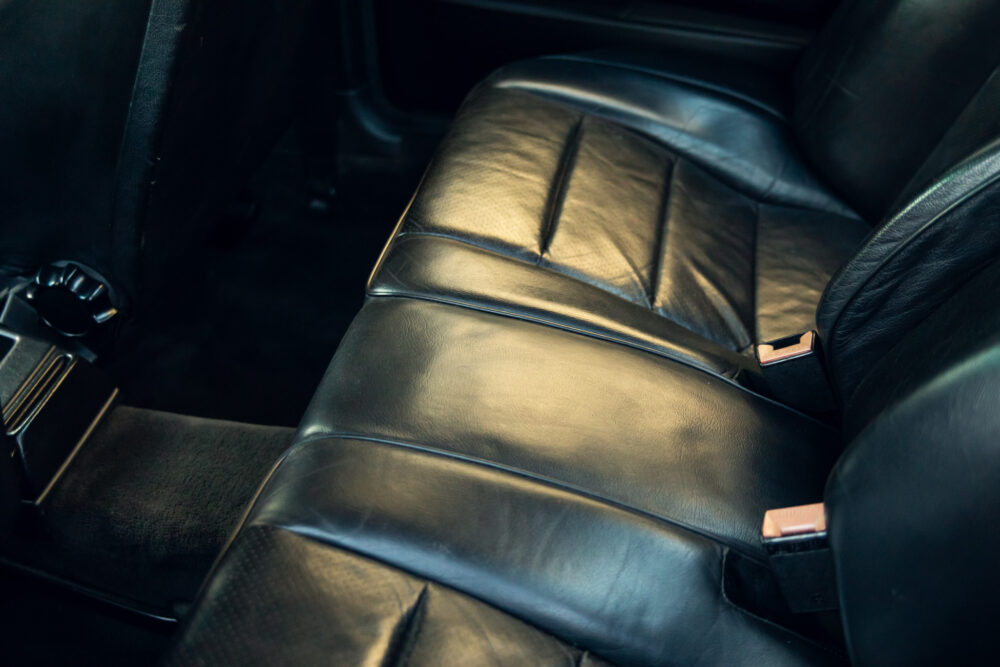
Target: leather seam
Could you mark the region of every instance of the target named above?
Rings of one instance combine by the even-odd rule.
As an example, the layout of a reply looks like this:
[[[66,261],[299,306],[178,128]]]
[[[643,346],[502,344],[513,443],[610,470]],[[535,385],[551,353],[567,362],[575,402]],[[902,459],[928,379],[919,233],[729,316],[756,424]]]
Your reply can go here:
[[[621,339],[614,338],[608,335],[576,328],[540,318],[529,318],[522,314],[487,307],[482,305],[449,300],[435,295],[381,292],[369,292],[369,297],[380,299],[394,298],[403,300],[407,299],[439,304],[451,307],[461,308],[522,321],[531,324],[538,324],[599,340],[635,349],[704,373],[756,398],[813,423],[831,430],[829,425],[810,415],[797,410],[770,397],[756,392],[732,378],[715,371],[696,366],[689,359],[669,357],[653,349],[648,349]]]
[[[404,230],[396,234],[395,240],[409,236],[424,236],[445,239],[464,244],[508,259],[512,259],[518,261],[527,266],[538,266],[521,258],[504,252],[504,247],[492,247],[473,238],[467,237],[463,237],[450,233],[420,229],[418,230]],[[540,268],[565,277],[571,277],[566,274],[546,266],[541,266]],[[416,224],[422,225],[422,222],[416,220]],[[509,246],[516,251],[516,248]]]
[[[522,469],[432,446],[384,437],[346,432],[323,432],[310,435],[297,442],[293,449],[303,449],[310,443],[326,440],[357,440],[410,451],[430,456],[435,456],[471,466],[477,466],[561,491],[622,512],[648,520],[658,522],[706,540],[713,544],[731,549],[759,564],[766,565],[766,557],[762,552],[754,553],[749,545],[737,544],[676,519],[663,516],[587,490],[573,484]],[[249,525],[267,524],[292,531],[291,527],[277,525],[267,521],[261,522],[255,518]]]
[[[404,624],[399,638],[388,647],[383,664],[392,665],[406,665],[418,639],[421,628],[426,607],[426,599],[429,591],[430,581],[426,579],[414,603],[407,612],[403,620]]]
[[[548,196],[543,215],[539,243],[539,254],[535,264],[540,264],[548,250],[555,233],[561,216],[566,194],[582,138],[582,127],[585,115],[580,113],[571,128],[559,159],[555,176],[549,190]]]
[[[414,192],[396,223],[385,245],[382,249],[370,274],[366,283],[366,290],[371,289],[372,285],[376,279],[385,260],[395,245],[395,240],[405,233],[401,231],[403,226],[408,220],[410,211],[417,199],[421,194],[424,182],[433,164],[433,160],[425,170]]]
[[[424,582],[421,596],[426,597],[432,587],[438,588],[478,603],[549,637],[568,650],[577,649],[583,655],[598,655],[589,650],[580,649],[570,641],[551,631],[500,606],[496,603],[461,588],[456,585],[442,582],[429,575],[425,575],[408,568],[404,564],[394,562],[379,554],[349,546],[341,542],[328,539],[321,535],[292,526],[286,526],[269,522],[258,522],[247,528],[278,533],[285,533],[310,543],[344,552],[356,558],[372,562],[376,565]],[[397,661],[397,665],[406,663]]]
[[[740,182],[734,177],[721,172],[711,164],[701,161],[697,152],[666,141],[634,124],[629,123],[616,116],[613,108],[597,107],[592,104],[586,104],[569,95],[551,91],[525,84],[509,83],[494,84],[495,89],[509,91],[535,97],[547,102],[578,111],[582,110],[585,114],[626,129],[658,146],[669,153],[689,160],[721,183],[744,197],[759,200],[762,196],[761,192]],[[773,205],[797,210],[810,211],[850,219],[864,220],[849,205],[831,192],[821,189],[825,187],[813,170],[806,165],[807,170],[816,182],[817,186],[814,191],[830,201],[821,207],[811,206],[792,200],[788,201],[778,200],[769,203]],[[623,115],[656,125],[663,126],[661,122],[644,114],[635,112],[622,112]],[[829,203],[839,204],[839,208]]]
[[[705,366],[699,365],[693,360],[679,356],[672,356],[651,346],[643,345],[606,333],[590,330],[561,323],[555,320],[475,303],[450,299],[436,295],[428,295],[412,292],[396,291],[394,292],[373,292],[370,296],[381,298],[394,298],[419,300],[477,311],[545,326],[594,339],[616,344],[652,354],[659,357],[711,375],[730,382],[736,386],[744,388],[728,375]]]
[[[677,169],[677,164],[681,158],[672,154],[668,166],[668,172],[666,176],[666,185],[658,216],[659,223],[654,248],[652,273],[650,281],[648,300],[650,310],[656,312],[656,304],[660,283],[660,275],[662,271],[663,257],[668,230],[670,211],[670,207]]]

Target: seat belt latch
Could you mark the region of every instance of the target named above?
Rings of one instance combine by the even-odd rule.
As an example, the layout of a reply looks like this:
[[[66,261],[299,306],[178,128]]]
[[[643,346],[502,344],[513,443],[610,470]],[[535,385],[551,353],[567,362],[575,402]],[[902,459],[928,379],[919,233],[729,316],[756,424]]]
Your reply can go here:
[[[810,412],[823,412],[831,410],[835,406],[819,351],[819,338],[815,331],[808,331],[801,334],[756,345],[756,354],[766,388],[773,397],[789,406]]]
[[[838,603],[832,557],[827,537],[825,507],[821,503],[770,510],[766,512],[762,527],[762,541],[769,558],[769,563],[790,610],[795,613],[805,613],[832,610],[838,608]]]
[[[815,352],[816,338],[816,331],[809,331],[802,334],[757,345],[757,357],[761,366],[771,366],[810,355]]]

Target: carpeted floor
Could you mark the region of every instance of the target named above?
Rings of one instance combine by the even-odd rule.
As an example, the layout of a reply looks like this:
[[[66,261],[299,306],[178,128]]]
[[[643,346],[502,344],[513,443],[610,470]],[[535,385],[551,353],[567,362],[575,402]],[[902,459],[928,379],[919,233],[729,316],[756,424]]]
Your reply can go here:
[[[130,604],[149,613],[172,616],[184,611],[266,476],[290,444],[295,430],[197,418],[120,406],[115,408],[93,434],[47,499],[34,536],[24,535],[4,550],[14,560]]]

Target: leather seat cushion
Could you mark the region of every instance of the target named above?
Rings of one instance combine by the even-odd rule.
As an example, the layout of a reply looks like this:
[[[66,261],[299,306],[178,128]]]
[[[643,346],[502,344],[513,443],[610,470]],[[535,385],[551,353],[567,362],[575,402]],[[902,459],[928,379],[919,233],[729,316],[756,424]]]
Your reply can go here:
[[[534,663],[569,643],[613,662],[652,664],[836,664],[843,658],[735,605],[727,593],[727,561],[735,555],[763,564],[758,532],[764,509],[821,499],[825,480],[839,449],[836,431],[722,379],[627,346],[496,315],[419,300],[383,297],[365,305],[343,342],[303,421],[298,440],[261,493],[240,535],[214,574],[180,640],[179,654],[201,656],[226,649],[223,636],[253,637],[254,653],[265,655],[286,643],[295,651],[334,650],[309,630],[322,621],[325,635],[349,650],[393,655],[393,637],[406,633],[414,609],[424,604],[428,628],[453,623],[452,633],[476,632],[471,662],[482,662],[494,642]],[[459,605],[469,605],[468,618],[438,617]],[[444,645],[427,660],[451,658]],[[505,613],[539,629],[541,639]],[[425,582],[430,599],[419,603]],[[489,610],[465,595],[505,612]],[[347,581],[372,582],[370,589]]]
[[[837,431],[722,379],[629,347],[505,317],[423,301],[387,297],[367,303],[344,339],[301,424],[299,440],[337,436],[369,438],[464,457],[536,477],[698,532],[757,559],[764,557],[759,540],[759,524],[766,509],[814,502],[821,497],[826,477],[841,448]]]
[[[779,116],[727,94],[654,76],[647,71],[587,61],[552,58],[505,69],[477,89],[465,103],[370,282],[370,295],[408,295],[498,311],[614,339],[735,378],[748,363],[740,358],[753,344],[814,328],[815,307],[830,277],[851,255],[871,228],[824,190],[797,159]]]

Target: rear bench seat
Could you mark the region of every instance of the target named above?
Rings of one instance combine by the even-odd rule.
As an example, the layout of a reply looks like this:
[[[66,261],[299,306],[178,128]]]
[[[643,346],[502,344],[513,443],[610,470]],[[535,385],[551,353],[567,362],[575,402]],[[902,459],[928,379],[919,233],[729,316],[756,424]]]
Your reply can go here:
[[[910,664],[991,658],[1000,537],[988,528],[1000,507],[999,397],[1000,159],[998,4],[847,3],[802,61],[790,123],[777,105],[715,80],[693,81],[634,60],[556,58],[509,67],[478,88],[464,107],[371,280],[370,298],[345,338],[302,423],[298,443],[273,473],[185,622],[169,660],[173,664],[375,663],[629,664]],[[787,612],[758,537],[765,510],[825,500],[846,647]],[[841,416],[831,427],[740,384],[754,369],[752,343],[817,326]]]

